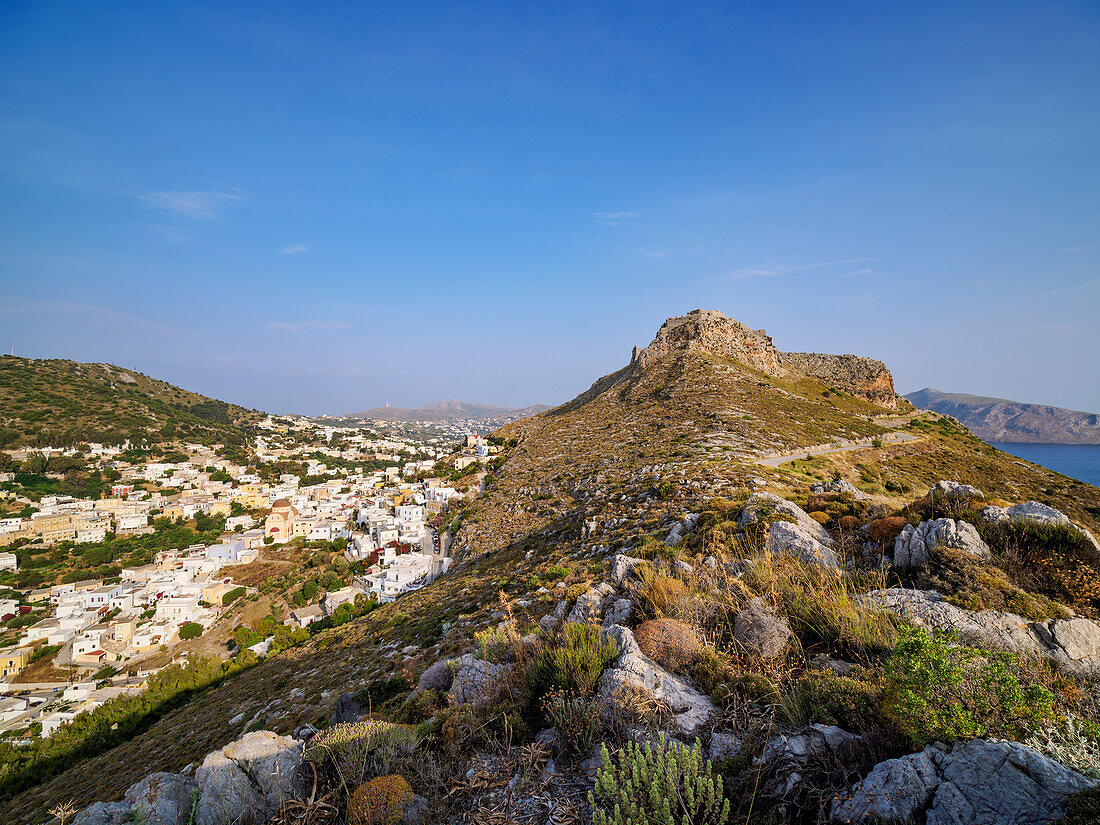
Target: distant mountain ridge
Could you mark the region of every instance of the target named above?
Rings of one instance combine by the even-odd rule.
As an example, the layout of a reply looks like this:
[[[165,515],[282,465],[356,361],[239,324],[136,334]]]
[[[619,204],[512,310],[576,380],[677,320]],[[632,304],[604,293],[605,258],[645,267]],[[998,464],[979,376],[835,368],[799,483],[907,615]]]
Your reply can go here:
[[[957,418],[978,437],[989,442],[1011,442],[1065,444],[1100,444],[1100,414],[1077,411],[1053,406],[1012,401],[1005,399],[957,393],[947,393],[930,387],[905,395],[913,405]]]
[[[345,416],[351,418],[368,418],[393,421],[415,421],[444,422],[473,420],[506,423],[537,414],[551,408],[547,405],[536,404],[524,407],[503,407],[485,404],[470,403],[453,400],[443,400],[412,409],[388,406],[374,408]]]

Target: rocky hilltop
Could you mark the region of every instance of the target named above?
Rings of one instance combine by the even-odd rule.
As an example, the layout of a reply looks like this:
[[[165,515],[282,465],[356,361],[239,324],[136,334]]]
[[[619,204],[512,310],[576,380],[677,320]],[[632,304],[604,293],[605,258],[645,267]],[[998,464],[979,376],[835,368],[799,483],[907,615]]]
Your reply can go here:
[[[569,403],[494,431],[504,459],[488,470],[480,493],[443,513],[457,559],[449,573],[416,591],[244,671],[134,729],[127,741],[42,780],[6,803],[6,817],[19,825],[40,825],[50,807],[71,799],[85,811],[68,825],[119,825],[127,821],[190,822],[374,822],[368,811],[386,810],[388,822],[602,823],[638,804],[643,812],[620,822],[909,823],[1084,825],[1100,816],[1100,759],[1095,737],[1100,721],[1100,490],[1003,454],[936,412],[890,409],[787,364],[765,336],[713,312],[668,321],[651,346]]]
[[[793,373],[817,379],[828,385],[894,410],[898,404],[891,373],[881,361],[854,355],[834,355],[814,353],[790,353],[778,351],[766,330],[754,330],[718,311],[697,309],[683,316],[668,318],[659,330],[653,342],[644,349],[635,348],[631,360],[631,368],[643,370],[652,363],[677,351],[696,349],[729,358],[769,376],[784,377]]]
[[[905,396],[914,405],[956,418],[969,428],[974,434],[986,441],[1065,444],[1100,444],[1100,415],[1045,405],[1016,402],[1011,400],[956,393],[946,393],[929,387]]]

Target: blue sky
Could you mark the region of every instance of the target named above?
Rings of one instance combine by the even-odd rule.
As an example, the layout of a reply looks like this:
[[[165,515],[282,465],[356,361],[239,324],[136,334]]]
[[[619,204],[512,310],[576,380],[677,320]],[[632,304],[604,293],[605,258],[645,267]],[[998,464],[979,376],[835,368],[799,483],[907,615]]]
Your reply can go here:
[[[9,3],[0,6],[0,348],[23,355],[118,363],[220,398],[275,411],[348,412],[387,402],[412,406],[446,397],[503,404],[564,401],[627,361],[631,345],[647,343],[665,317],[706,306],[768,330],[782,349],[862,353],[886,360],[903,392],[927,386],[1100,411],[1100,7],[1093,3],[315,3]]]

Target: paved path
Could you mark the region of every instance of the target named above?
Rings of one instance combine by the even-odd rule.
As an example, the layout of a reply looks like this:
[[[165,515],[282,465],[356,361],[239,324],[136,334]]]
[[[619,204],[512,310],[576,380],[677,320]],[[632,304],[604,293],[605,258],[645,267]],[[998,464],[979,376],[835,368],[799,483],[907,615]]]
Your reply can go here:
[[[778,467],[785,463],[811,456],[858,450],[873,446],[872,444],[852,444],[839,446],[800,451],[787,455],[758,459],[755,463],[763,466]],[[881,439],[883,444],[908,442],[918,440],[917,436],[908,433],[892,432],[883,435]]]

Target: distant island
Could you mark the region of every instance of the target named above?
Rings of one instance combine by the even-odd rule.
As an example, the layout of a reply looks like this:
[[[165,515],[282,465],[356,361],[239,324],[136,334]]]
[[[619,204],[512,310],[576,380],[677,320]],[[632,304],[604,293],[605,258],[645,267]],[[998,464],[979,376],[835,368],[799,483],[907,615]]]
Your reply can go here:
[[[439,423],[448,422],[473,421],[499,423],[506,423],[528,417],[550,409],[548,405],[537,404],[524,407],[503,407],[485,404],[469,403],[453,400],[443,400],[412,409],[389,406],[379,407],[348,415],[344,418],[385,420],[392,421],[414,421]]]
[[[947,393],[930,387],[903,396],[916,406],[956,418],[969,428],[974,435],[988,442],[1008,442],[1086,445],[1100,444],[1100,415],[1052,406],[1019,402],[997,398],[958,393]]]

